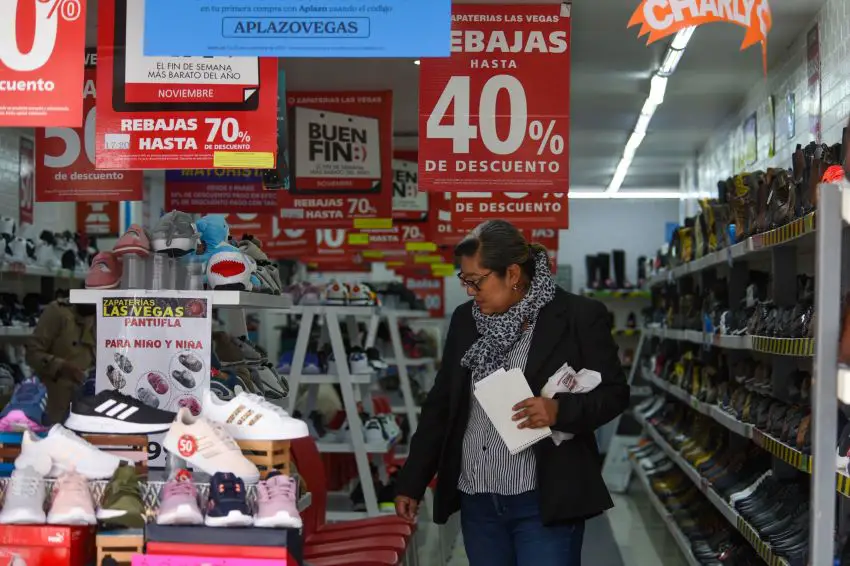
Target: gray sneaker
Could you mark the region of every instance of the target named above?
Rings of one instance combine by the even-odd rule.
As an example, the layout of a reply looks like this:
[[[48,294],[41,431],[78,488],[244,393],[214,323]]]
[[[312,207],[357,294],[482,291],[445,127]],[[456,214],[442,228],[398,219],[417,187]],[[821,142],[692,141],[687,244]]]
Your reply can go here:
[[[151,234],[151,243],[153,251],[173,257],[180,257],[195,252],[199,236],[191,215],[180,211],[172,211],[162,216]]]
[[[46,498],[46,488],[43,476],[30,467],[22,467],[13,471],[0,516],[0,524],[43,524],[47,521],[43,506]]]
[[[136,392],[137,398],[143,403],[155,409],[159,407],[159,400],[155,394],[148,389],[144,388],[139,388]]]

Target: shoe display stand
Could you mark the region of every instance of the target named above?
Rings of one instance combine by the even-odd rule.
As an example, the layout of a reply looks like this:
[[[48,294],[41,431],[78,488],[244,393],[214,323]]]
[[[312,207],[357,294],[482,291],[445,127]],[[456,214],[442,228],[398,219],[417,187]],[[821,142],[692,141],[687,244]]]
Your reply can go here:
[[[673,341],[699,356],[720,348],[727,357],[731,366],[742,357],[770,360],[773,397],[784,402],[793,376],[800,369],[809,369],[817,378],[812,380],[811,457],[749,424],[742,422],[716,405],[703,402],[677,386],[662,379],[644,368],[638,371],[656,390],[677,400],[728,429],[730,445],[751,441],[773,455],[773,473],[780,478],[796,478],[800,473],[811,474],[810,535],[808,561],[812,566],[825,566],[834,562],[836,501],[843,507],[839,518],[850,517],[846,491],[850,494],[850,477],[835,468],[837,413],[836,390],[841,391],[842,372],[837,365],[837,340],[840,324],[842,280],[850,283],[847,262],[842,262],[842,249],[849,250],[848,230],[841,230],[850,215],[842,220],[842,195],[835,186],[821,185],[818,210],[777,229],[749,237],[731,246],[657,274],[647,284],[654,294],[672,286],[681,297],[698,289],[706,289],[721,276],[727,281],[729,306],[738,305],[745,299],[752,269],[769,272],[771,276],[771,300],[779,307],[795,307],[798,273],[815,274],[815,336],[833,336],[837,339],[820,340],[811,337],[783,338],[742,334],[726,335],[711,332],[655,327],[646,329],[636,356],[636,366],[644,349],[661,341]],[[767,564],[785,564],[785,560],[773,554],[758,534],[652,426],[644,421],[644,431],[694,482],[712,503],[745,537]],[[850,521],[842,520],[838,533],[838,540],[844,540]],[[847,393],[846,401],[850,401],[850,373],[848,369]],[[850,198],[844,208],[850,211]]]

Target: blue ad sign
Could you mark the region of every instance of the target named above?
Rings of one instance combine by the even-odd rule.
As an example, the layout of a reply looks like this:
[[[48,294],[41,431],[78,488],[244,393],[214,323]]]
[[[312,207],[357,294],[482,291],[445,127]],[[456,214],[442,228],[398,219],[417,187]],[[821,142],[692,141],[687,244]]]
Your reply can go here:
[[[145,2],[144,51],[145,56],[247,56],[270,57],[336,57],[345,58],[368,57],[448,57],[450,52],[451,0],[323,0],[301,1],[261,0],[132,0]]]

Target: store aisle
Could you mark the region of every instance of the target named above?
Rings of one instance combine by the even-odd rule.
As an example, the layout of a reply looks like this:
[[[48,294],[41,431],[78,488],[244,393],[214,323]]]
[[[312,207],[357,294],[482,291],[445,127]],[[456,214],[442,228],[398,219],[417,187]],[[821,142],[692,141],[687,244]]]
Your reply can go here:
[[[639,486],[635,485],[627,495],[614,495],[615,508],[602,517],[596,518],[589,522],[586,529],[583,557],[583,564],[590,566],[686,566],[686,562],[664,524]],[[448,566],[468,566],[461,539],[458,539]],[[426,556],[433,556],[433,554],[422,553]]]

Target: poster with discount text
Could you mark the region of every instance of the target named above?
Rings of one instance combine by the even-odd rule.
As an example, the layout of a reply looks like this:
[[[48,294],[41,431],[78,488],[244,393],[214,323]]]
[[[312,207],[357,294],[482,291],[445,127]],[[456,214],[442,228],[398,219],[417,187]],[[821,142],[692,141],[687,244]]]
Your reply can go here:
[[[430,317],[435,318],[442,318],[445,316],[444,301],[445,279],[441,277],[432,277],[404,276],[404,285],[414,293],[418,298],[424,302],[426,308],[429,312]]]
[[[546,248],[550,261],[550,269],[553,273],[557,273],[557,264],[559,244],[559,230],[550,228],[538,228],[536,229],[526,229],[522,230],[524,235],[529,242],[539,244]]]
[[[277,209],[277,197],[275,193],[263,189],[263,171],[256,169],[184,169],[165,171],[165,208],[169,210],[180,210],[187,213],[206,214],[213,214],[222,212],[275,214]]]
[[[392,224],[392,93],[388,91],[375,92],[293,93],[288,94],[289,126],[294,136],[290,151],[294,180],[289,191],[278,191],[279,216],[290,228],[341,228],[370,229],[389,228]]]
[[[397,159],[393,159],[393,182],[392,215],[394,220],[426,221],[428,212],[428,192],[420,191],[418,187],[418,165],[416,161]]]
[[[98,112],[96,108],[98,54],[95,49],[86,50],[85,63],[85,77],[82,94],[84,117],[83,127],[36,129],[36,160],[35,201],[40,202],[67,201],[71,202],[136,201],[143,198],[143,173],[139,171],[117,170],[101,171],[95,167],[95,131]]]
[[[32,140],[28,138],[21,137],[19,141],[19,163],[18,167],[19,197],[19,222],[21,225],[26,224],[33,224],[34,218],[34,212],[33,208],[34,198],[35,170],[35,155],[34,144]]]
[[[284,229],[282,221],[276,217],[268,217],[271,225],[271,234],[269,238],[263,241],[263,251],[273,260],[283,260],[306,261],[315,255],[316,247],[316,237],[315,230],[307,229]]]
[[[76,203],[76,231],[87,236],[119,236],[120,203],[116,201],[107,201],[101,202],[90,201]]]
[[[97,319],[98,334],[96,384],[96,390],[115,389],[159,409],[174,411],[186,406],[193,414],[201,414],[201,394],[209,387],[212,325],[212,293],[200,291],[185,292],[175,291],[117,291],[103,295],[99,300]],[[151,436],[151,466],[163,465],[160,439]]]
[[[3,0],[0,4],[0,127],[79,127],[82,123],[83,104],[79,94],[83,84],[83,64],[86,28],[86,0]]]
[[[448,194],[444,197],[450,202],[453,224],[458,228],[468,230],[487,220],[502,219],[507,220],[519,227],[567,229],[569,224],[569,211],[567,193],[557,193],[469,192]]]
[[[99,99],[96,143],[98,168],[103,169],[274,168],[277,143],[277,60],[252,57],[145,57],[143,51],[145,0],[101,0],[98,12],[98,46],[101,62],[98,71],[98,83],[103,95]]]
[[[431,240],[439,246],[453,246],[459,243],[462,238],[469,230],[464,230],[460,228],[457,216],[452,214],[452,206],[453,202],[451,193],[434,193],[430,195],[428,221],[428,228]]]
[[[565,3],[549,5],[452,5],[451,57],[422,59],[420,74],[419,119],[419,187],[428,191],[533,191],[568,192],[569,179],[570,6]]]
[[[247,55],[277,57],[318,57],[323,58],[448,56],[451,0],[406,0],[391,2],[383,0],[356,0],[341,2],[337,0],[282,1],[276,0],[197,0],[190,2],[167,0],[147,0],[145,44],[145,55]]]

